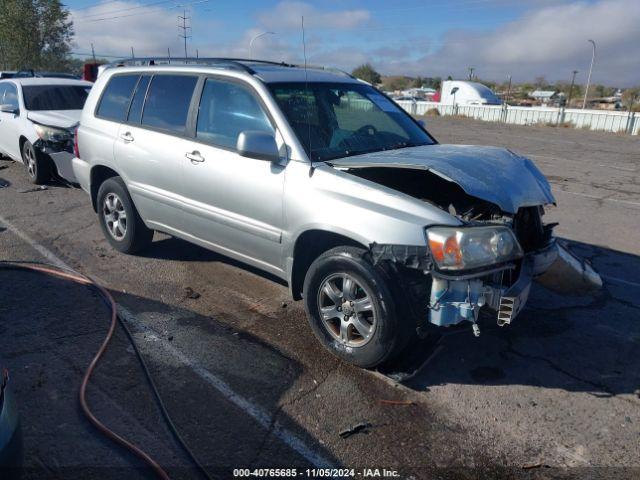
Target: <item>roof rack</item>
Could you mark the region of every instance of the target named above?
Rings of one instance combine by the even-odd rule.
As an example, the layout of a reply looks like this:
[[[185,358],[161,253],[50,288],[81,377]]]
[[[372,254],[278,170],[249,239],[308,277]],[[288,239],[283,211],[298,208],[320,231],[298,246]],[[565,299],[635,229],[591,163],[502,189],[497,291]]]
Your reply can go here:
[[[137,57],[133,58],[125,58],[108,63],[108,67],[127,66],[158,65],[191,65],[196,66],[201,65],[225,67],[244,71],[253,75],[258,73],[247,64],[253,63],[292,68],[304,68],[304,65],[254,59],[215,57],[197,57]],[[350,74],[342,70],[323,66],[307,65],[306,68],[323,70],[344,75],[351,78],[355,78]]]
[[[123,66],[160,65],[164,65],[168,64],[175,65],[194,65],[192,66],[205,65],[218,66],[238,69],[254,75],[256,71],[249,67],[246,63],[258,63],[286,67],[292,67],[293,65],[282,62],[278,62],[262,60],[235,58],[211,57],[200,57],[196,58],[192,57],[137,57],[133,58],[125,58],[113,61],[108,64],[110,67]]]

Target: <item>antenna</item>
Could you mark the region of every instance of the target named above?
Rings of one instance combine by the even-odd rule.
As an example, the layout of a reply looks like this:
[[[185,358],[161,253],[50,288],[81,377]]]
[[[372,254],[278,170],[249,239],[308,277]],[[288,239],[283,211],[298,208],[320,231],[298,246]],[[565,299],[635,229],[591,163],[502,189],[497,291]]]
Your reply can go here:
[[[307,61],[306,48],[305,36],[304,21],[304,16],[301,16],[302,39],[303,49],[304,64],[305,82],[305,91],[307,94],[309,93],[308,82]],[[311,153],[311,126],[310,122],[311,112],[311,105],[312,104],[308,103],[307,113],[308,133],[308,152],[311,162],[313,170],[313,159]]]

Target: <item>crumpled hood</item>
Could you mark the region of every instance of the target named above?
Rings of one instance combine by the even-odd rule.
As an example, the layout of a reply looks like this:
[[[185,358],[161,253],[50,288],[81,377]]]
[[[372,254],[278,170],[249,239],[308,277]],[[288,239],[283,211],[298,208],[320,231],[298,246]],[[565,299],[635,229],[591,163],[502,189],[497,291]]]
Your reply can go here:
[[[29,111],[27,114],[27,118],[34,122],[48,126],[70,129],[77,125],[80,121],[82,110],[61,110],[57,111]]]
[[[556,203],[549,184],[544,176],[531,160],[517,155],[507,149],[495,147],[459,145],[443,145],[437,144],[371,153],[329,161],[338,168],[354,168],[379,167],[425,169],[457,184],[468,194],[498,205],[504,212],[515,213],[521,207],[551,204]]]

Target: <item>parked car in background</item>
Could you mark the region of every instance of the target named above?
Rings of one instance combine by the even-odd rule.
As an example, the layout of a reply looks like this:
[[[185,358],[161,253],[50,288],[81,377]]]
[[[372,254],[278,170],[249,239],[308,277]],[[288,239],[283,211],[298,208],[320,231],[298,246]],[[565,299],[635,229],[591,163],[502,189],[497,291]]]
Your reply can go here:
[[[14,78],[55,78],[74,79],[78,80],[82,78],[78,75],[64,72],[43,72],[31,70],[25,70],[14,73]]]
[[[16,161],[24,162],[30,180],[35,184],[41,184],[49,180],[54,173],[69,181],[74,181],[71,160],[73,156],[73,132],[79,121],[82,109],[92,84],[84,81],[49,78],[37,78],[32,77],[0,80],[0,152]]]
[[[0,71],[0,79],[12,78],[15,76],[16,72],[14,71]]]
[[[23,460],[23,452],[22,435],[17,407],[14,396],[10,377],[7,369],[0,367],[0,478],[7,480],[20,479]]]
[[[410,101],[415,102],[420,101],[424,101],[424,99],[422,98],[417,97],[413,96],[395,96],[391,98],[395,101]]]
[[[544,205],[555,203],[549,183],[531,161],[506,149],[481,146],[441,145],[410,115],[372,86],[347,74],[268,62],[217,60],[208,65],[106,68],[89,95],[77,132],[74,171],[79,184],[88,193],[106,239],[117,250],[130,254],[149,246],[155,229],[192,242],[272,273],[288,282],[294,299],[303,299],[314,334],[326,348],[344,360],[365,367],[375,367],[399,354],[418,331],[469,321],[477,334],[481,311],[502,326],[513,321],[526,303],[533,276],[544,272],[558,255],[551,227],[543,224]]]

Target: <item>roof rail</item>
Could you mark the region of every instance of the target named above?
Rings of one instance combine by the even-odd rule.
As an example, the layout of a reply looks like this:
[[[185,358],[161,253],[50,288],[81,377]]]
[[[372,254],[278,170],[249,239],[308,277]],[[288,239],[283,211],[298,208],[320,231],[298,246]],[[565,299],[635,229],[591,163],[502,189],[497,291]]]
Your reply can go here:
[[[125,58],[108,63],[108,67],[127,66],[156,65],[172,64],[183,65],[191,65],[195,66],[202,65],[215,66],[231,68],[244,71],[252,75],[257,73],[248,64],[254,63],[268,65],[293,68],[304,68],[304,65],[264,60],[237,58],[215,57],[155,57],[137,57],[133,58]],[[322,66],[308,65],[305,67],[311,69],[323,70],[344,75],[351,78],[355,78],[350,74],[340,69]]]
[[[227,67],[241,70],[254,75],[255,71],[246,63],[258,63],[286,67],[292,67],[293,65],[282,62],[236,58],[212,57],[200,57],[196,58],[192,57],[137,57],[133,58],[125,58],[113,61],[107,65],[111,67],[124,66],[159,65],[169,64],[174,65],[206,65]]]

